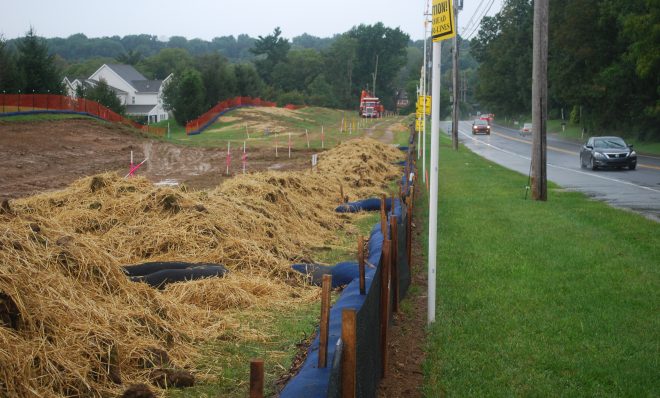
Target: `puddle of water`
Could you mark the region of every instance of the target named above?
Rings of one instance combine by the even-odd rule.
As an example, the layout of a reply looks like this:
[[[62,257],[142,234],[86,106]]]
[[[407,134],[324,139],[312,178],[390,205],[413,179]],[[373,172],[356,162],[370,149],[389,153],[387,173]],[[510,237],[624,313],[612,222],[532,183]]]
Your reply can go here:
[[[159,186],[178,186],[179,184],[177,180],[171,179],[166,179],[155,183],[154,185]]]

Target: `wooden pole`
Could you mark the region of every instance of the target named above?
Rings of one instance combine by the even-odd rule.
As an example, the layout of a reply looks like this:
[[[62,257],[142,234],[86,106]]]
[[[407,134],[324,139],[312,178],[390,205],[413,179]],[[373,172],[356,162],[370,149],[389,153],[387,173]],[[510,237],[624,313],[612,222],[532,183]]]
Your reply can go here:
[[[397,216],[393,215],[390,220],[391,234],[391,240],[392,244],[391,249],[391,278],[393,301],[393,312],[398,314],[399,310],[399,293],[398,270],[398,223]]]
[[[381,202],[381,231],[383,235],[383,239],[386,240],[387,238],[387,224],[386,203],[386,195],[382,193]]]
[[[343,184],[340,183],[340,204],[342,204],[346,202],[344,194]]]
[[[387,335],[389,323],[389,307],[390,299],[389,294],[390,290],[389,286],[390,280],[389,273],[390,269],[391,249],[391,241],[387,238],[384,242],[381,257],[381,279],[380,302],[380,326],[381,348],[382,364],[381,373],[381,377],[385,379],[388,361],[387,358],[388,353],[387,342]]]
[[[547,126],[547,74],[548,52],[548,24],[549,0],[535,0],[534,5],[533,50],[532,106],[532,150],[531,173],[531,191],[533,200],[542,201],[547,201],[547,144],[546,140]]]
[[[330,300],[332,280],[332,276],[328,274],[324,274],[322,280],[322,292],[321,313],[319,339],[320,339],[319,347],[318,368],[324,368],[327,366],[327,354],[328,346],[329,324]]]
[[[263,398],[264,374],[264,361],[260,359],[255,359],[250,362],[250,387],[249,398]]]
[[[458,35],[455,35],[453,39],[453,49],[452,60],[453,65],[452,78],[453,92],[452,97],[453,97],[452,120],[452,150],[458,150],[458,135],[459,113],[459,104],[458,81],[459,56],[458,39]],[[458,23],[458,11],[456,5],[456,1],[452,4],[454,5],[455,27]]]
[[[356,395],[356,373],[357,367],[356,344],[356,311],[353,309],[344,309],[342,312],[342,333],[341,337],[343,345],[341,360],[341,380],[342,398],[354,398]]]
[[[365,270],[364,247],[364,238],[361,234],[358,238],[358,255],[359,277],[359,287],[361,296],[366,294],[365,279]]]
[[[407,200],[408,209],[407,218],[407,253],[408,265],[410,271],[412,268],[412,228],[413,206],[413,192],[411,191],[410,195]]]

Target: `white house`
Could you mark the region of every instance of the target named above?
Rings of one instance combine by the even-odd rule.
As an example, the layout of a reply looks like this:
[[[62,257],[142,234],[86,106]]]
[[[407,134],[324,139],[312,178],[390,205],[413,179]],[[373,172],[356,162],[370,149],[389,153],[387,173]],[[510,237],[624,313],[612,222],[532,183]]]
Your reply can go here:
[[[73,98],[77,97],[77,88],[83,85],[87,88],[95,86],[96,82],[94,82],[84,78],[80,78],[68,77],[65,76],[62,82],[64,85],[68,96]]]
[[[163,90],[173,75],[171,73],[165,80],[148,80],[131,65],[115,64],[104,64],[87,79],[76,79],[72,81],[66,77],[64,82],[70,95],[75,93],[75,88],[81,84],[90,84],[94,85],[103,79],[113,89],[124,106],[128,115],[147,117],[148,123],[153,123],[168,119],[168,112],[164,109],[162,100]]]

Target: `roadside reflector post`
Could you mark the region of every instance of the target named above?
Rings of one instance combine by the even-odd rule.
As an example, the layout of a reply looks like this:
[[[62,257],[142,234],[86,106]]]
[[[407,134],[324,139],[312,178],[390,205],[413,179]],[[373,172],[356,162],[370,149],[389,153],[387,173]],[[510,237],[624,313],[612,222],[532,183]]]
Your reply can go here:
[[[328,347],[329,325],[330,300],[332,280],[332,276],[328,274],[324,274],[322,280],[322,289],[321,312],[319,340],[319,347],[318,368],[325,368],[327,365],[327,355]]]
[[[343,345],[341,359],[341,384],[342,398],[354,398],[356,395],[356,375],[357,367],[356,344],[356,310],[352,309],[344,309],[342,312],[342,328],[341,337]]]
[[[264,376],[264,361],[260,359],[255,359],[250,362],[250,385],[249,398],[263,398]]]

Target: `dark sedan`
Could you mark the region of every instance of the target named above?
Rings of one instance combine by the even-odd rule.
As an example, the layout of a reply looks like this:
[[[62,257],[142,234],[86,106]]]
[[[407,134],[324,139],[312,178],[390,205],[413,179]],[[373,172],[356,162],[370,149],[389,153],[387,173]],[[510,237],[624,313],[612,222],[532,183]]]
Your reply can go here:
[[[475,134],[480,133],[484,133],[490,135],[490,129],[491,129],[489,124],[488,121],[479,119],[478,120],[474,120],[472,126],[472,133]]]
[[[632,145],[627,145],[623,139],[619,137],[609,136],[602,137],[591,137],[582,147],[580,153],[580,164],[582,168],[590,167],[593,171],[600,167],[614,167],[619,168],[626,167],[631,170],[636,169],[637,159],[637,153],[632,149]]]

